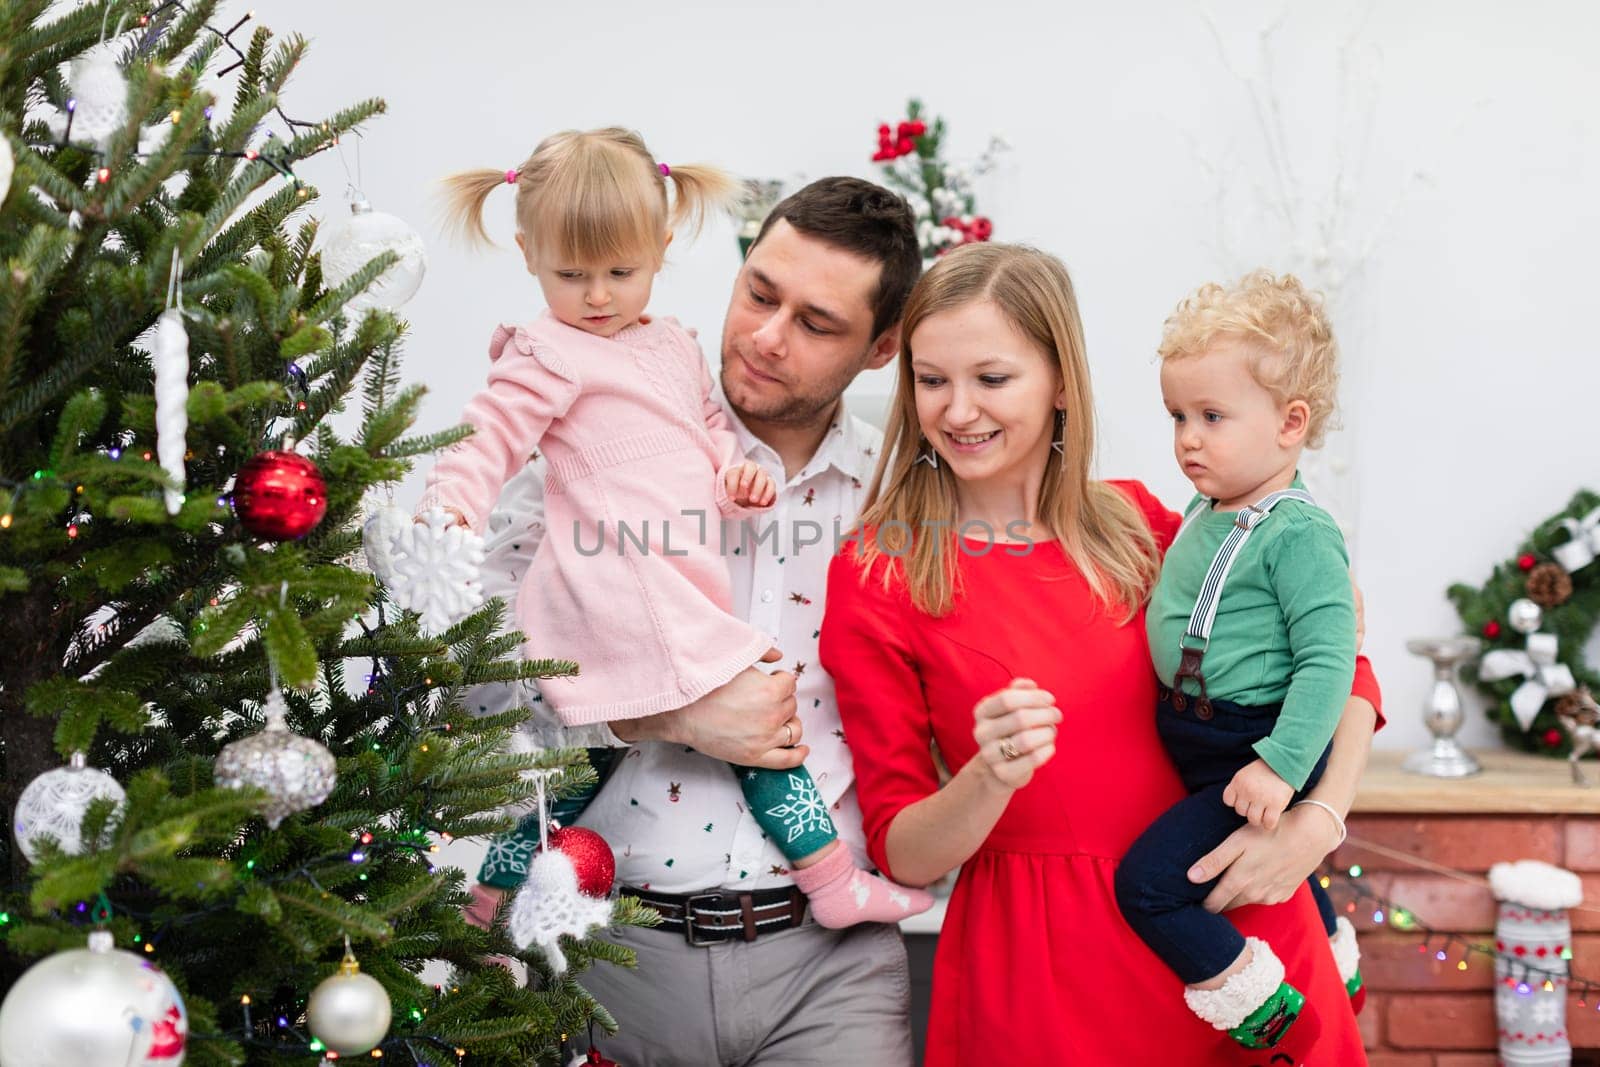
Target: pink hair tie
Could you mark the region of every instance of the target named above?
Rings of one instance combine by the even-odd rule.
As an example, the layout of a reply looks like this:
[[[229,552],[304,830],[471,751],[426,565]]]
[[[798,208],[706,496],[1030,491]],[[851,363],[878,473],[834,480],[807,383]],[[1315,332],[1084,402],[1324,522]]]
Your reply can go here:
[[[671,172],[671,168],[666,163],[660,163],[658,166],[660,173],[664,176],[670,176]]]
[[[505,173],[505,179],[508,184],[515,184],[518,177],[517,171],[514,169],[508,169]]]

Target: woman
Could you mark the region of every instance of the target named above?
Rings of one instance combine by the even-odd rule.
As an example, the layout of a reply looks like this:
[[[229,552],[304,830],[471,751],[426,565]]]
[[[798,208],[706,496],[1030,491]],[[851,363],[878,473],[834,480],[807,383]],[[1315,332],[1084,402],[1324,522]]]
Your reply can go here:
[[[1141,829],[1184,792],[1154,730],[1156,683],[1146,643],[1142,609],[1179,519],[1138,484],[1092,483],[1093,407],[1079,319],[1068,273],[1052,256],[1016,246],[972,245],[945,257],[920,280],[907,305],[897,396],[858,538],[832,564],[820,657],[835,681],[873,859],[896,881],[921,886],[962,865],[936,955],[927,1063],[933,1067],[991,1062],[1058,1064],[1286,1064],[1289,1056],[1244,1050],[1183,1007],[1180,983],[1121,920],[1114,895],[1115,865]],[[1316,1005],[1323,1022],[1316,1063],[1365,1063],[1360,1037],[1310,893],[1302,886],[1286,904],[1235,911],[1240,930],[1280,946],[1289,975]],[[1312,796],[1347,811],[1374,721],[1378,689],[1363,660],[1326,777]],[[1314,835],[1324,851],[1338,840],[1336,821],[1312,807],[1285,823],[1289,835]],[[955,775],[941,789],[929,743],[934,743]]]

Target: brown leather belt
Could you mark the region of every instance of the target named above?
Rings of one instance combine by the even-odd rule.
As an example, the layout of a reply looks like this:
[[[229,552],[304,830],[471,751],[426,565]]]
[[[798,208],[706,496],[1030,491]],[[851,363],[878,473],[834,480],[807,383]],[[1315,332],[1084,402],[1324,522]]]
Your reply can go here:
[[[698,947],[731,940],[754,941],[758,936],[801,926],[806,914],[806,897],[793,886],[748,892],[721,890],[689,894],[667,894],[624,886],[619,891],[621,895],[633,897],[659,912],[663,920],[655,929],[671,932],[682,932],[688,944]]]

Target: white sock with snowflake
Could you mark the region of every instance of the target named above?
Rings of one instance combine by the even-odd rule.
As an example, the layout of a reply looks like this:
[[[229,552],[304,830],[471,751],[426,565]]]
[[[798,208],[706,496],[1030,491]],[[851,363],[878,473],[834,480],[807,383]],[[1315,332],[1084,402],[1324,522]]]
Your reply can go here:
[[[861,922],[893,922],[926,911],[932,906],[933,898],[926,891],[901,886],[855,867],[848,849],[836,841],[828,855],[814,865],[792,871],[797,887],[806,894],[813,917],[823,927],[841,929]]]

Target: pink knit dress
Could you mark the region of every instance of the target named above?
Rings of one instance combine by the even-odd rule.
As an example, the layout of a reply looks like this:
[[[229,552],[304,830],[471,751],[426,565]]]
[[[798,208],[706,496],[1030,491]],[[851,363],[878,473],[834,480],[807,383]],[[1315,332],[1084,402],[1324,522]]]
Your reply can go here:
[[[489,383],[468,405],[462,417],[476,432],[443,454],[429,477],[423,507],[453,506],[479,531],[501,488],[538,447],[547,459],[545,534],[517,598],[517,615],[529,658],[567,658],[580,664],[578,676],[541,682],[543,696],[569,725],[640,717],[685,706],[759,660],[775,641],[731,614],[731,590],[722,548],[741,543],[737,529],[723,537],[721,522],[758,513],[734,504],[723,488],[724,469],[743,460],[733,430],[712,394],[710,373],[696,341],[673,320],[659,318],[604,338],[567,326],[547,313],[528,325],[498,327],[491,338]]]

